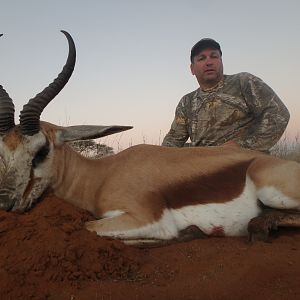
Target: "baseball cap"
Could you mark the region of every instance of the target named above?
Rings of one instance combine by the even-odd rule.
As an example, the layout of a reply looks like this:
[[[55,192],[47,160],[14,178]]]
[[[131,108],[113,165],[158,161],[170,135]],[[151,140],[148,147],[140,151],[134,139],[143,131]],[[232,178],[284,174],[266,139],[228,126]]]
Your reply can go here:
[[[215,49],[220,51],[221,56],[222,56],[222,52],[221,49],[220,44],[213,39],[209,38],[203,38],[194,45],[191,50],[191,54],[190,57],[192,63],[193,58],[197,55],[203,50],[209,48]]]

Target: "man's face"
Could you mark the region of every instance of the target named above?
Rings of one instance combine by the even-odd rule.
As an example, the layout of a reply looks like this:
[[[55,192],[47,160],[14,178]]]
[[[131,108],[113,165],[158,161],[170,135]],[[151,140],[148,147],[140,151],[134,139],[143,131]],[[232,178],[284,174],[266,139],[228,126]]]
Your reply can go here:
[[[193,75],[195,75],[201,87],[207,88],[212,87],[218,83],[223,77],[223,65],[221,55],[219,51],[215,49],[208,48],[201,51],[198,55],[194,56],[193,61],[191,64],[191,71]]]

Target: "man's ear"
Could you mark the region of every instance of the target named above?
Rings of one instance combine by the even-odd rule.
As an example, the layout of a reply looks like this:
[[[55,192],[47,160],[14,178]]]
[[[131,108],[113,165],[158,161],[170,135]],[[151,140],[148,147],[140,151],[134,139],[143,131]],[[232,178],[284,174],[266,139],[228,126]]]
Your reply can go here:
[[[194,66],[192,62],[190,65],[190,68],[192,75],[195,75],[194,70]]]

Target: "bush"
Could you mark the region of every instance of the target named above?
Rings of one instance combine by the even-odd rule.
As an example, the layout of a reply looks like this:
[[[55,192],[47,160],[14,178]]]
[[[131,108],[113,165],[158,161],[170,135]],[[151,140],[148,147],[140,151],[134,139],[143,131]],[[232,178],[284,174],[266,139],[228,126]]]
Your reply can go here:
[[[93,140],[81,140],[77,141],[74,141],[69,143],[69,144],[74,150],[78,152],[82,155],[86,157],[94,158],[98,158],[114,154],[113,148],[108,146],[104,144],[97,143]]]

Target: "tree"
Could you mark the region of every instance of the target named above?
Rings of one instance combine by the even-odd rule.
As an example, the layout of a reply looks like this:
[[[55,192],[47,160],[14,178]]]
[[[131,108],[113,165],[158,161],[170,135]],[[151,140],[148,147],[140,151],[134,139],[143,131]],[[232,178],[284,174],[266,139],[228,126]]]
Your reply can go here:
[[[98,158],[105,156],[114,154],[113,148],[104,144],[97,143],[93,140],[77,140],[79,141],[74,141],[69,143],[69,144],[74,150],[78,152],[85,157]]]

